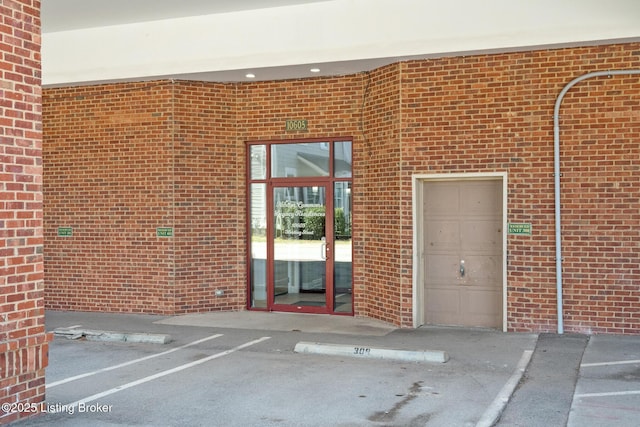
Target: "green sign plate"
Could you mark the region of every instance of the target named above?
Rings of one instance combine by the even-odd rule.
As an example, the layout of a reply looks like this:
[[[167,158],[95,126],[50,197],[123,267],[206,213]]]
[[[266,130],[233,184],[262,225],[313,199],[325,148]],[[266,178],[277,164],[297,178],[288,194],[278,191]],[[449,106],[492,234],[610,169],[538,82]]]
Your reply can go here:
[[[508,234],[513,235],[531,235],[532,229],[532,224],[530,223],[509,223],[508,226]]]
[[[58,238],[59,237],[71,237],[73,234],[73,228],[69,227],[59,227],[57,231]]]
[[[306,119],[296,119],[294,120],[286,120],[285,125],[285,131],[289,132],[294,131],[308,131],[308,123]]]
[[[157,237],[173,237],[173,228],[169,227],[158,227],[156,231],[157,231]]]

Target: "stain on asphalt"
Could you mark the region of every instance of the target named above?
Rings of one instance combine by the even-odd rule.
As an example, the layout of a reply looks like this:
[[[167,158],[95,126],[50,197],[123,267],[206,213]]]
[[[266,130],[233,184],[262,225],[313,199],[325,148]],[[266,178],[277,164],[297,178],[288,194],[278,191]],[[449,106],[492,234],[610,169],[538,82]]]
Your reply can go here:
[[[369,421],[378,422],[384,422],[393,421],[404,406],[405,406],[413,400],[419,395],[422,385],[422,381],[414,383],[407,394],[390,409],[387,411],[378,411],[371,415],[368,419]]]

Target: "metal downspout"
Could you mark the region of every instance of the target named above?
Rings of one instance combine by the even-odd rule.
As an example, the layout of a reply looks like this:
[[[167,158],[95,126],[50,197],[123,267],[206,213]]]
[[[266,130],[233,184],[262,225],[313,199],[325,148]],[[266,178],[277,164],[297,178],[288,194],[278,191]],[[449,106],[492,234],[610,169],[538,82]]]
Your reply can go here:
[[[558,334],[564,334],[563,317],[563,297],[562,264],[561,229],[561,216],[560,197],[561,193],[560,182],[560,137],[559,116],[560,106],[563,99],[567,92],[575,85],[584,80],[596,77],[624,75],[640,75],[640,69],[634,70],[619,70],[601,71],[588,73],[578,77],[568,83],[559,94],[555,103],[553,118],[554,122],[554,177],[555,203],[555,230],[556,252],[556,277],[557,299],[557,330]]]

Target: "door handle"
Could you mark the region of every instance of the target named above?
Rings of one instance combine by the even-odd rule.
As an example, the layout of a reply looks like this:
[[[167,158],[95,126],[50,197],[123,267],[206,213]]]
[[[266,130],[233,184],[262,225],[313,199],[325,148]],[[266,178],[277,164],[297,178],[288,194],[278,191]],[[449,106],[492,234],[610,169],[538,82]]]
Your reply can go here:
[[[465,273],[465,261],[463,260],[460,261],[460,266],[459,270],[460,274],[460,277],[464,277]]]
[[[322,237],[321,252],[321,258],[322,260],[326,260],[327,258],[326,253],[327,247],[326,238],[324,237]]]

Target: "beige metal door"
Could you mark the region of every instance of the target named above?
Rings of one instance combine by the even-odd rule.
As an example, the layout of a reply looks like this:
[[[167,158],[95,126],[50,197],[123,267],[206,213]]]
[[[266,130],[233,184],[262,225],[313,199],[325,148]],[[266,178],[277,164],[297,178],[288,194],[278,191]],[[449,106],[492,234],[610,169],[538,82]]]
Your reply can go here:
[[[502,328],[503,265],[502,246],[503,237],[502,198],[502,180],[462,180],[458,181],[437,181],[425,182],[423,189],[424,252],[425,258],[424,323],[430,324],[491,327]]]

